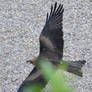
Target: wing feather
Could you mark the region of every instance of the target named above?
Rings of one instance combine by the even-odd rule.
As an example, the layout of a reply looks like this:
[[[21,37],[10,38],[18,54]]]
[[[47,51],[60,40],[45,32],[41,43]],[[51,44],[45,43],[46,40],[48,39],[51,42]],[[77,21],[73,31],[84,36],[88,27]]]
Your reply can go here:
[[[47,12],[47,16],[45,25],[42,31],[40,36],[40,40],[41,46],[39,47],[43,48],[47,48],[45,49],[49,48],[47,49],[53,51],[60,53],[58,54],[62,56],[63,54],[63,47],[64,43],[63,38],[63,33],[62,29],[63,29],[62,25],[64,24],[62,24],[63,18],[63,11],[64,13],[63,5],[60,4],[57,8],[57,3],[56,1],[54,5],[55,6],[51,5],[51,11],[49,15]]]

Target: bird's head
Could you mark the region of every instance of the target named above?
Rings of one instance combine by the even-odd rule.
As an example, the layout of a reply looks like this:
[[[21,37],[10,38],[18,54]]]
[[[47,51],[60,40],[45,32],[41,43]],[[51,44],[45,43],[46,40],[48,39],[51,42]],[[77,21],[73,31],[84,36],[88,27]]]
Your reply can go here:
[[[38,60],[38,57],[34,58],[30,60],[28,60],[26,61],[32,64],[35,65]]]
[[[32,63],[30,64],[36,65],[40,63],[40,61],[48,61],[49,59],[47,57],[40,55],[39,56],[34,58],[30,60],[27,60],[27,62]]]

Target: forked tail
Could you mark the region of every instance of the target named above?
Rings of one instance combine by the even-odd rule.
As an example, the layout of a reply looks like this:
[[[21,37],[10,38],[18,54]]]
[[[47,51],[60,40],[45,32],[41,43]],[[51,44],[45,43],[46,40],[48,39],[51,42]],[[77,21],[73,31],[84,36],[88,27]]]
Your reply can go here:
[[[82,73],[81,69],[86,62],[85,60],[80,60],[82,61],[71,61],[67,62],[67,71],[75,74],[82,77]]]

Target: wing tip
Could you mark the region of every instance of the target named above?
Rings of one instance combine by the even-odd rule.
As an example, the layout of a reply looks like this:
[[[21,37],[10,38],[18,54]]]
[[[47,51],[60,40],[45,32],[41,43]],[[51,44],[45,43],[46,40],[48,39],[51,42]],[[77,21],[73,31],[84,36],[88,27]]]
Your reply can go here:
[[[51,5],[51,8],[50,17],[56,15],[60,14],[64,12],[63,4],[59,4],[59,6],[57,6],[57,2],[56,1],[54,5]],[[53,9],[53,7],[54,7],[54,8]]]

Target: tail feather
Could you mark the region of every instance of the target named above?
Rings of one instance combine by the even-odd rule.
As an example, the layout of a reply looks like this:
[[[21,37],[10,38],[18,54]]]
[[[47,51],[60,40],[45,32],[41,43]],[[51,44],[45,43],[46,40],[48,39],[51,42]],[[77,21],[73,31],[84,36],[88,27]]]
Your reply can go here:
[[[80,61],[71,61],[67,62],[67,71],[75,74],[82,77],[82,73],[81,69],[86,62],[87,61],[84,60]]]

